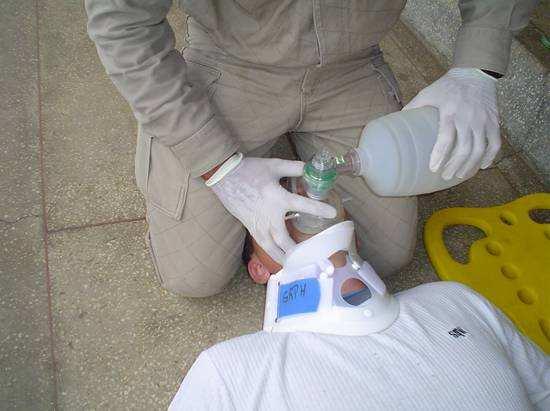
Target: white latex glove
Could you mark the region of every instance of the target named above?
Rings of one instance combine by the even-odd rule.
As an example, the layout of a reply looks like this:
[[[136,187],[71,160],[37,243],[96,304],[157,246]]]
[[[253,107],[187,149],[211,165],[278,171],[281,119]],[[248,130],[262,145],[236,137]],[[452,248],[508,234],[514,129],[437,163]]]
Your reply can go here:
[[[244,158],[238,166],[226,175],[217,183],[211,187],[228,211],[240,220],[260,246],[275,260],[281,264],[284,260],[284,252],[288,252],[295,245],[286,228],[285,221],[285,216],[288,211],[294,211],[307,213],[326,218],[336,218],[336,210],[330,205],[289,192],[280,185],[279,180],[284,177],[297,177],[303,174],[304,163],[300,161],[293,161],[278,159],[250,158]]]
[[[435,82],[419,92],[417,96],[402,109],[404,110],[427,106],[437,107],[439,111],[439,128],[438,137],[430,158],[430,168],[431,172],[438,172],[443,165],[442,177],[447,180],[455,176],[461,178],[475,174],[480,168],[484,169],[490,166],[501,146],[501,140],[499,126],[499,117],[496,96],[496,79],[478,69],[468,68],[453,68]]]

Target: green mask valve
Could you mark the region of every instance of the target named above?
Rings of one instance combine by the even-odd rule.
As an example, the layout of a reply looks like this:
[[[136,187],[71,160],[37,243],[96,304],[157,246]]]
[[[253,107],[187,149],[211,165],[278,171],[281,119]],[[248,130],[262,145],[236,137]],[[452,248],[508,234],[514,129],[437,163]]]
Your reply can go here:
[[[333,188],[337,175],[336,166],[333,155],[326,149],[322,149],[321,151],[317,152],[309,162],[305,164],[303,178],[307,194],[311,198],[318,200],[323,200],[327,198],[331,189]]]

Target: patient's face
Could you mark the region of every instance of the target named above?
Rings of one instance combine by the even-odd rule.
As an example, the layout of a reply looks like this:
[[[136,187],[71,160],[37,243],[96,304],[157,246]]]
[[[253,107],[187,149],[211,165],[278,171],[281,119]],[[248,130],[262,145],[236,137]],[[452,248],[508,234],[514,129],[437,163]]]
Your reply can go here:
[[[270,275],[275,273],[281,270],[282,266],[272,259],[266,251],[253,239],[252,241],[253,247],[253,252],[249,263],[248,264],[248,271],[254,281],[262,284],[267,282]],[[290,220],[286,220],[286,225],[290,236],[297,244],[311,237],[311,235],[304,234],[296,229]],[[346,254],[343,250],[332,255],[330,258],[335,267],[340,267],[346,265]]]

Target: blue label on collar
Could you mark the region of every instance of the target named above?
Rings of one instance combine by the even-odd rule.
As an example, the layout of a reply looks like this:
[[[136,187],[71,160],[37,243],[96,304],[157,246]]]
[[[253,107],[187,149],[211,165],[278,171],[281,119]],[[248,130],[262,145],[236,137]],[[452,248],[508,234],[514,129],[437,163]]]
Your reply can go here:
[[[279,286],[277,314],[277,318],[281,318],[287,316],[312,312],[316,312],[318,308],[320,299],[320,286],[318,280],[314,278],[305,279],[299,280]]]

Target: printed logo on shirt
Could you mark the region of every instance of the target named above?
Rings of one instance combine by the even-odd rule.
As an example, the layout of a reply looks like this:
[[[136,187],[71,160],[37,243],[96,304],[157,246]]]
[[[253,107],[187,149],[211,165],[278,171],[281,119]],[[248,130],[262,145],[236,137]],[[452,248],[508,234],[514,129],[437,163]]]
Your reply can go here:
[[[464,337],[469,333],[467,331],[460,327],[457,327],[452,330],[447,333],[455,338]]]

